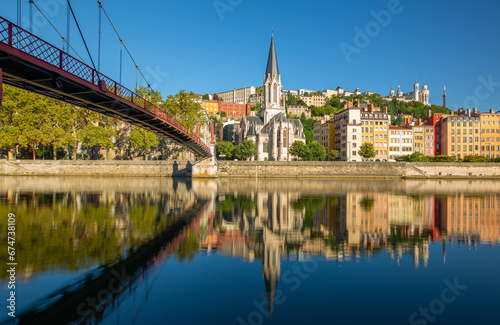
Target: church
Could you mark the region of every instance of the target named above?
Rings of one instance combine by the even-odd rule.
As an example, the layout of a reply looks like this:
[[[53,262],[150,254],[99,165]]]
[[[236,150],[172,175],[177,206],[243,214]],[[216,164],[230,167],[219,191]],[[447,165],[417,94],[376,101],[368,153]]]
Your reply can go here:
[[[289,151],[291,144],[296,141],[300,141],[305,143],[305,136],[303,130],[303,125],[299,119],[290,119],[286,117],[286,111],[284,106],[281,101],[282,85],[278,65],[274,41],[274,35],[272,35],[270,48],[266,70],[264,78],[264,99],[259,116],[244,116],[240,125],[241,132],[240,141],[251,140],[255,142],[257,150],[257,155],[251,160],[266,161],[291,161],[293,158]]]

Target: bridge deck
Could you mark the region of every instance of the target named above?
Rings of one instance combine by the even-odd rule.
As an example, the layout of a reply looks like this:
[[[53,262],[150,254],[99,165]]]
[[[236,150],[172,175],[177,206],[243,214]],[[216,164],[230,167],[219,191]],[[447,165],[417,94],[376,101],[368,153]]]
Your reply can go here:
[[[160,109],[148,102],[143,98],[73,57],[0,16],[0,65],[5,83],[48,96],[116,118],[151,131],[157,134],[168,138],[192,151],[196,155],[202,158],[211,157],[210,150],[197,135],[191,134],[187,128]]]

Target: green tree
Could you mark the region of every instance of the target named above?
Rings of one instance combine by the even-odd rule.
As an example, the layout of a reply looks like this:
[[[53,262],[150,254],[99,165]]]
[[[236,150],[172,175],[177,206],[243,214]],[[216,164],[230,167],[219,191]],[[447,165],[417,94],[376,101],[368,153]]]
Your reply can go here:
[[[368,142],[364,143],[363,144],[358,152],[362,157],[366,159],[375,157],[375,153],[374,148],[372,144]]]
[[[294,141],[290,147],[290,154],[299,158],[305,161],[311,160],[312,158],[312,153],[308,146],[303,143],[304,142],[298,141]]]
[[[129,134],[128,139],[135,150],[139,151],[139,153],[146,161],[146,155],[147,151],[154,147],[158,145],[158,138],[155,134],[150,131],[145,130],[139,127],[134,127],[134,130]]]
[[[337,150],[333,149],[329,152],[328,157],[329,155],[329,157],[332,161],[336,159],[335,158],[339,156],[339,152]]]
[[[400,126],[402,125],[404,120],[403,121],[403,117],[402,115],[398,115],[394,122],[395,125]]]
[[[234,145],[230,142],[226,141],[219,141],[217,144],[217,148],[218,156],[224,160],[229,160],[233,158],[233,153],[235,149]]]
[[[471,156],[466,156],[463,158],[463,162],[489,162],[489,158],[485,156],[481,156],[477,155],[473,156],[474,155],[469,155]]]
[[[206,94],[202,96],[202,100],[210,100],[210,98],[209,94]]]
[[[204,118],[200,103],[195,101],[199,99],[193,92],[187,93],[182,89],[179,93],[174,96],[169,95],[165,103],[165,107],[167,108],[167,112],[174,118],[181,123],[188,129],[192,131],[195,125],[197,120],[205,119]]]
[[[144,98],[149,102],[154,105],[162,109],[165,105],[163,98],[160,92],[151,88],[142,86],[139,86],[135,91],[137,94]]]
[[[252,107],[251,110],[256,112],[257,115],[261,114],[260,113],[261,108],[261,104],[259,103],[258,103]]]
[[[260,87],[256,87],[256,92],[257,94],[265,92],[264,91],[264,87],[262,86],[258,86]]]
[[[254,156],[257,154],[257,151],[255,143],[251,140],[246,140],[236,147],[233,153],[234,158],[241,160],[245,160]]]
[[[308,147],[311,153],[311,160],[316,161],[322,161],[325,159],[326,155],[326,151],[323,145],[322,145],[317,142],[314,141],[310,143],[309,142]]]

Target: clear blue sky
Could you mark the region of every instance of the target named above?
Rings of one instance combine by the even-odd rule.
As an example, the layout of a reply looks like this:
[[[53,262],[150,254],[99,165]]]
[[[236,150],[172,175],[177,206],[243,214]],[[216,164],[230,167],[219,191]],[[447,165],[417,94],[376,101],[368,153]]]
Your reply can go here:
[[[345,89],[353,91],[357,86],[362,91],[369,90],[387,96],[391,86],[401,85],[403,92],[412,91],[415,77],[422,86],[425,79],[429,87],[431,103],[442,105],[443,85],[447,86],[448,106],[452,108],[477,106],[483,111],[492,108],[500,111],[500,22],[498,18],[500,3],[494,0],[482,1],[455,0],[327,1],[195,0],[165,1],[102,0],[104,6],[135,59],[153,86],[164,94],[173,94],[182,89],[202,94],[218,92],[251,85],[258,86],[262,85],[272,30],[274,28],[279,66],[284,89],[306,88],[315,90],[334,89],[340,85]],[[97,60],[98,10],[97,1],[71,0],[95,61]],[[109,23],[103,19],[102,72],[115,80],[119,79],[119,43]],[[35,0],[62,32],[66,33],[66,0]],[[35,22],[36,34],[60,47],[60,39],[50,26],[41,21]],[[123,84],[130,88],[135,87],[135,70],[130,60],[124,56],[124,69]],[[2,0],[0,15],[16,22],[16,0]],[[73,22],[70,37],[73,47],[88,61],[76,28]],[[371,12],[379,12],[391,6],[390,20],[377,23]],[[24,27],[28,28],[28,0],[23,0]],[[356,28],[365,32],[368,26],[368,40],[356,40]],[[354,51],[346,57],[341,45]]]

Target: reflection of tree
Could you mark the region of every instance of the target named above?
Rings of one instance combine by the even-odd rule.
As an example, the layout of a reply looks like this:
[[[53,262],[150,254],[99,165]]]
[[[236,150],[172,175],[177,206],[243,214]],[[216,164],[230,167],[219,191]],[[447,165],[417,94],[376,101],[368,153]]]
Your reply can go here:
[[[180,243],[175,252],[176,259],[180,262],[182,262],[187,259],[190,263],[192,260],[196,255],[199,249],[199,241],[197,237],[194,233],[191,232],[184,240]]]
[[[165,195],[159,198],[141,194],[121,193],[111,198],[112,203],[103,202],[103,195],[94,193],[55,193],[51,194],[19,195],[19,203],[15,206],[0,202],[0,215],[6,215],[11,212],[18,216],[16,223],[16,262],[21,266],[19,271],[34,273],[49,270],[75,270],[113,262],[122,256],[125,248],[134,249],[166,228],[174,218],[172,214],[162,210],[164,206],[168,206],[169,196]],[[7,223],[1,223],[0,228],[0,239],[7,242]],[[7,260],[7,250],[0,250],[0,260]],[[159,204],[162,200],[167,202]],[[6,274],[0,276],[4,278]]]
[[[371,211],[374,205],[374,199],[368,198],[363,198],[360,203],[360,204],[364,209],[366,211]]]
[[[293,202],[292,203],[292,208],[296,210],[301,210],[305,209],[305,213],[304,218],[302,230],[313,227],[313,216],[314,212],[321,208],[325,206],[326,197],[316,197],[304,196]]]
[[[247,213],[251,213],[255,209],[256,203],[252,197],[244,195],[237,196],[225,196],[225,201],[217,201],[217,210],[223,212],[231,212],[236,207]]]

